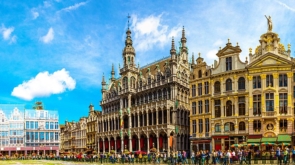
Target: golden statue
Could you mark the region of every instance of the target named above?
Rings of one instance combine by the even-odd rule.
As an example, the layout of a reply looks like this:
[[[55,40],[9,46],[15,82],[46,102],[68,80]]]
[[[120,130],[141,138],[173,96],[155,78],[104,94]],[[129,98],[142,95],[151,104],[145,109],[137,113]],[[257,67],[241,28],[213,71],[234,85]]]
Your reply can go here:
[[[266,18],[268,23],[268,31],[272,31],[272,21],[270,16],[268,17],[265,15]]]

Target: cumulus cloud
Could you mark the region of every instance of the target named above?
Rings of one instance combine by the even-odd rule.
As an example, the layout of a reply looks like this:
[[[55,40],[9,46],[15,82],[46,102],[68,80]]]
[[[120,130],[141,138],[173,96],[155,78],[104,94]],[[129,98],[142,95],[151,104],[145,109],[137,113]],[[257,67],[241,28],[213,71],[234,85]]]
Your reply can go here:
[[[136,45],[135,46],[137,51],[144,51],[150,49],[154,46],[156,45],[158,46],[162,46],[171,41],[172,36],[176,37],[178,33],[182,30],[181,26],[171,27],[170,29],[168,25],[164,25],[161,23],[161,19],[162,15],[154,16],[152,15],[145,18],[139,19],[136,15],[132,15],[132,25],[131,27],[134,32],[135,36],[134,37],[136,41]]]
[[[88,2],[79,2],[81,3],[77,3],[73,5],[62,9],[61,11],[68,11],[75,10],[82,6],[86,4]]]
[[[52,27],[48,30],[48,31],[46,35],[42,37],[41,36],[41,41],[45,42],[43,43],[48,43],[52,41],[54,38],[54,31]]]
[[[12,34],[14,30],[14,27],[12,27],[6,28],[3,24],[1,28],[0,29],[0,33],[1,31],[4,40],[7,40],[11,42],[9,43],[13,43],[16,42],[16,37],[17,36],[13,35]]]
[[[29,101],[37,97],[42,97],[49,96],[53,94],[59,94],[64,92],[67,90],[71,90],[75,89],[76,83],[76,82],[69,74],[69,72],[64,69],[61,69],[51,74],[47,71],[38,73],[36,76],[28,81],[26,81],[14,88],[11,94],[13,96]]]
[[[32,11],[32,13],[33,19],[37,19],[39,17],[39,13],[35,11]]]

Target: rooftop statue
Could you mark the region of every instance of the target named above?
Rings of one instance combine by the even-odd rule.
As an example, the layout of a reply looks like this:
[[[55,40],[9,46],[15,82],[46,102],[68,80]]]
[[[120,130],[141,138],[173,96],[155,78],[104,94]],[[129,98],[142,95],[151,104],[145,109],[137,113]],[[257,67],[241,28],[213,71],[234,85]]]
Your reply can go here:
[[[268,23],[268,32],[272,31],[272,21],[270,16],[268,17],[265,15],[266,18]]]

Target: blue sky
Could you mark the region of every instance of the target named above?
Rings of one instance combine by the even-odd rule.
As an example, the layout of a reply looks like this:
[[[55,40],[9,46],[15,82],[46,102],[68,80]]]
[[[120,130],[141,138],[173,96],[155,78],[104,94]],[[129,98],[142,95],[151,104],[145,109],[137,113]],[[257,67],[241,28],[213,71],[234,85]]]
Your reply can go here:
[[[130,25],[134,45],[136,52],[136,62],[142,66],[158,59],[169,55],[172,35],[178,41],[181,34],[182,25],[186,30],[187,44],[190,55],[194,52],[195,56],[200,52],[210,66],[216,58],[216,53],[219,48],[226,45],[228,37],[234,45],[238,42],[242,49],[241,60],[244,61],[249,52],[249,48],[255,49],[259,42],[259,36],[267,31],[267,22],[264,15],[271,15],[273,23],[273,31],[279,34],[282,42],[286,48],[288,43],[295,46],[295,1],[262,0],[258,1],[249,1],[243,0],[237,1],[223,0],[210,2],[198,0],[185,1],[181,0],[141,1],[133,0],[117,1],[111,0],[107,1],[89,0],[67,0],[27,1],[16,0],[0,2],[0,90],[0,104],[26,104],[26,108],[31,109],[35,101],[43,101],[46,109],[58,110],[60,115],[60,122],[77,120],[82,116],[88,116],[88,107],[90,103],[94,104],[96,110],[100,110],[99,102],[101,98],[101,81],[103,73],[109,79],[112,63],[114,63],[117,78],[119,63],[122,63],[122,50],[124,46],[125,34],[127,27],[127,14],[131,14]]]

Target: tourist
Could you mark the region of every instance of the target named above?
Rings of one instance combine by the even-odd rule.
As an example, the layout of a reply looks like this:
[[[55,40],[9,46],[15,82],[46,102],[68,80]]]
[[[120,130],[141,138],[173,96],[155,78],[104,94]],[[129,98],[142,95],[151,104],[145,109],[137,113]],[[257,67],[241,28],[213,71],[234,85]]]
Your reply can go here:
[[[278,146],[276,152],[276,154],[277,160],[279,165],[281,165],[281,150]]]

